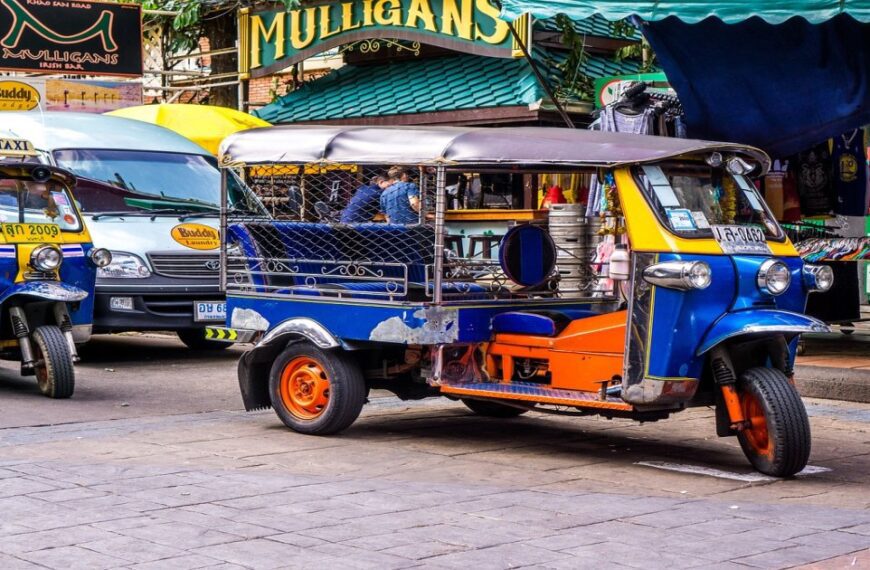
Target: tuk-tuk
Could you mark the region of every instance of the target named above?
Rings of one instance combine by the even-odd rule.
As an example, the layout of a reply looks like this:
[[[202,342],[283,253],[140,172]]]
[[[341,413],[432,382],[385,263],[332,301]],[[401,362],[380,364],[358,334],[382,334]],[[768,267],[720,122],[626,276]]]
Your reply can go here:
[[[93,312],[93,294],[97,267],[105,266],[112,260],[108,250],[94,249],[72,193],[76,180],[69,172],[39,163],[37,153],[29,141],[21,139],[0,139],[0,358],[20,361],[22,376],[36,376],[41,393],[52,398],[69,398],[74,393],[75,381],[74,363],[78,361],[76,344],[86,342],[90,337]]]
[[[809,293],[831,288],[831,270],[803,263],[749,177],[764,175],[770,160],[761,150],[736,144],[552,128],[403,128],[322,126],[257,129],[230,136],[221,147],[220,165],[246,177],[250,186],[286,205],[283,214],[267,220],[222,211],[222,283],[228,298],[228,325],[206,331],[211,337],[255,344],[239,361],[239,387],[247,410],[271,407],[289,428],[305,434],[334,434],[352,425],[372,389],[388,389],[404,399],[440,396],[461,400],[475,413],[507,419],[531,410],[655,421],[692,406],[715,406],[717,435],[736,436],[754,468],[772,476],[791,476],[805,468],[811,448],[807,414],[792,381],[795,349],[800,333],[827,331],[825,324],[802,314]],[[459,245],[465,237],[450,232],[447,193],[472,177],[531,189],[545,172],[583,175],[592,189],[587,209],[575,208],[567,226],[551,211],[549,224],[519,222],[505,232],[492,256]],[[560,267],[581,267],[569,282]]]

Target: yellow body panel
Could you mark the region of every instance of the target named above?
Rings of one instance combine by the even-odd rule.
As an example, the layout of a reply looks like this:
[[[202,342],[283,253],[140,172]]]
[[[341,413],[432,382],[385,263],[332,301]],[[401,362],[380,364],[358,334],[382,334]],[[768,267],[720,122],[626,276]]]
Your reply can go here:
[[[667,252],[706,255],[724,255],[723,250],[714,239],[690,239],[678,237],[663,227],[635,181],[629,168],[621,168],[614,173],[622,210],[625,215],[626,225],[631,247],[635,251],[658,252]],[[783,242],[768,241],[772,254],[778,257],[797,257],[798,253],[791,242],[787,239]]]

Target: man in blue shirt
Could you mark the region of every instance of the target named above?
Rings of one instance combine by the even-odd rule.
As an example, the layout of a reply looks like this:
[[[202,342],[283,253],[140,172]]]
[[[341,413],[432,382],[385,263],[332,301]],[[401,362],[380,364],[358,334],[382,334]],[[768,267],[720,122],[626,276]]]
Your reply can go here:
[[[411,180],[411,171],[396,166],[388,172],[388,179],[399,180],[390,186],[380,195],[380,208],[385,215],[388,223],[406,225],[411,225],[419,223],[419,213],[421,206],[419,186]]]
[[[382,176],[375,176],[369,184],[361,186],[353,195],[348,203],[347,207],[341,212],[340,221],[345,224],[356,223],[364,223],[371,222],[379,210],[379,203],[382,191],[393,183]]]

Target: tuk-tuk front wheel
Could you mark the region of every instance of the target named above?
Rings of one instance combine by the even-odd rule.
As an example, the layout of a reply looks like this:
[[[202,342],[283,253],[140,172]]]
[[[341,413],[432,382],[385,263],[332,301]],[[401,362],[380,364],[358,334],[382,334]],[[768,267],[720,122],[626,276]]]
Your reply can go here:
[[[73,359],[66,340],[59,327],[50,325],[36,327],[31,336],[35,363],[35,373],[40,391],[43,395],[57,399],[69,398],[73,395],[75,384],[75,376]]]
[[[811,448],[810,427],[806,411],[798,392],[780,370],[767,368],[752,368],[741,374],[739,383],[741,407],[746,421],[745,428],[738,432],[738,439],[745,455],[756,469],[762,473],[776,477],[788,477],[800,472],[807,464]]]
[[[366,385],[358,365],[351,357],[339,349],[327,351],[320,349],[309,342],[290,344],[276,359],[270,373],[270,395],[273,408],[284,424],[295,431],[312,435],[329,435],[342,431],[351,425],[359,416],[366,397]]]

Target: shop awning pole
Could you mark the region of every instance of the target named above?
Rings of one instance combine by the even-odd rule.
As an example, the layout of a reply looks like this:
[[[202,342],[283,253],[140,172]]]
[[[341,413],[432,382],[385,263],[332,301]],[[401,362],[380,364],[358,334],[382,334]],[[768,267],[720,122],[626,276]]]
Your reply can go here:
[[[549,98],[554,104],[559,114],[568,128],[576,128],[573,122],[561,103],[557,99],[554,92],[534,61],[523,39],[518,33],[512,21],[508,25],[515,41],[517,42],[524,56],[527,60],[537,80],[541,85]]]

